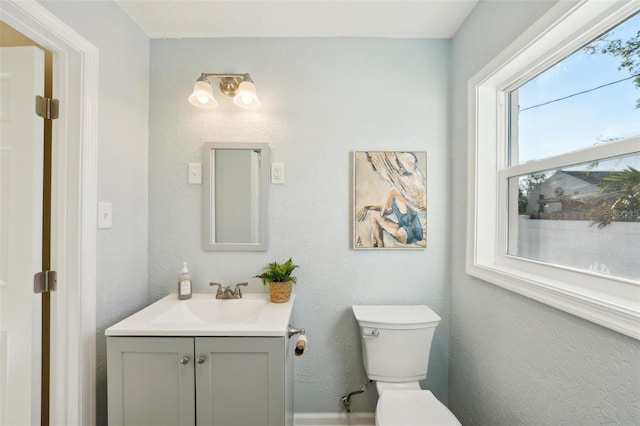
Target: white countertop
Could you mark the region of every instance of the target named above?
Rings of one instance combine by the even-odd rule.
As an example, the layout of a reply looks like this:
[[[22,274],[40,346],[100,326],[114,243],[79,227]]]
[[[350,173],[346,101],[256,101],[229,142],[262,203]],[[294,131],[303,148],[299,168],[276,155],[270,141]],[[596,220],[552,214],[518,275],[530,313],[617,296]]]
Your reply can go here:
[[[269,336],[286,336],[291,317],[295,295],[286,303],[270,303],[268,294],[248,293],[241,299],[218,300],[213,293],[207,294],[193,294],[191,299],[179,300],[177,294],[171,294],[106,329],[105,336]]]

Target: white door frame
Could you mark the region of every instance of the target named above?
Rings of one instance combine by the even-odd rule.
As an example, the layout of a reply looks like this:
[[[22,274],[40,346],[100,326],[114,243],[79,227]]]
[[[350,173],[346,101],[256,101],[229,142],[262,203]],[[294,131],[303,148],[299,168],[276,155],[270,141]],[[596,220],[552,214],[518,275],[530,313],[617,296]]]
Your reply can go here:
[[[97,150],[98,49],[41,5],[34,0],[1,0],[0,5],[0,19],[53,53],[53,95],[60,100],[60,119],[53,121],[53,148],[51,265],[58,273],[58,291],[51,294],[51,424],[68,425],[95,425],[96,369],[95,365],[96,323],[96,250]]]

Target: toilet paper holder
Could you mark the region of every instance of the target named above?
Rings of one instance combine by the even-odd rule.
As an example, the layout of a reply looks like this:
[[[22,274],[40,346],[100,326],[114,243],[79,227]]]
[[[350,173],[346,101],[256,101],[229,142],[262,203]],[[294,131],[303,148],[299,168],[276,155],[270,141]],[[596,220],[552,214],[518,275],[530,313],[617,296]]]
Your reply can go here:
[[[300,356],[304,353],[307,343],[307,338],[305,335],[305,328],[295,328],[289,324],[288,329],[288,337],[290,338],[295,335],[299,335],[299,336],[295,344],[294,351],[295,356]]]
[[[288,330],[288,339],[297,334],[304,335],[305,335],[305,329],[303,328],[295,328],[290,324],[289,323]]]

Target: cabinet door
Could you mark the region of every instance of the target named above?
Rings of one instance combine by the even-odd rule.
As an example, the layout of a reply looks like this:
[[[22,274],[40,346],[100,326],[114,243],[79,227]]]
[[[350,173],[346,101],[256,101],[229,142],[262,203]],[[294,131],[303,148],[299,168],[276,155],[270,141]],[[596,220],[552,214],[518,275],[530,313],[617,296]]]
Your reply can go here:
[[[193,352],[194,342],[192,337],[183,338],[155,337],[108,337],[107,342],[108,370],[108,401],[109,425],[114,426],[157,426],[161,425],[182,426],[195,425],[194,368]]]
[[[204,357],[201,363],[196,364],[196,406],[198,426],[281,426],[285,424],[285,395],[284,352],[285,342],[284,338],[228,337],[220,338],[196,338],[195,349],[195,357]]]

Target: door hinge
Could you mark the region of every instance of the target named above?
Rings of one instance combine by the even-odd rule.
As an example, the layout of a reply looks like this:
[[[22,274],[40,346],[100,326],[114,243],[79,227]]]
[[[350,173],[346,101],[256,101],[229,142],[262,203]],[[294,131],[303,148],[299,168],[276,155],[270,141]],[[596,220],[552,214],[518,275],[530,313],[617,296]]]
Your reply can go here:
[[[34,293],[39,293],[55,291],[57,283],[57,275],[56,271],[43,271],[35,274],[34,279]]]
[[[59,118],[59,100],[51,98],[47,98],[40,96],[36,96],[36,109],[35,107],[36,114],[40,117],[51,120]]]

